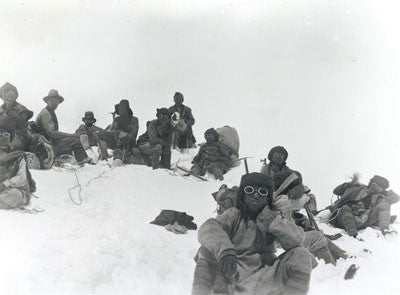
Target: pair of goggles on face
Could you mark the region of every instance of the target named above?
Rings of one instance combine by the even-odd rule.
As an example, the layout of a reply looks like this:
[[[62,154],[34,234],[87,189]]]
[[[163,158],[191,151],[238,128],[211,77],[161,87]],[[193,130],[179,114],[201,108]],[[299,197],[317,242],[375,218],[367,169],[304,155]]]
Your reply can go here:
[[[0,136],[4,138],[10,138],[11,134],[8,132],[0,132]]]
[[[252,186],[245,186],[244,189],[244,193],[251,195],[255,193],[256,191],[260,196],[264,197],[268,196],[268,190],[266,188],[262,187],[256,188]]]
[[[283,159],[285,156],[284,154],[276,152],[274,152],[273,155],[273,157],[278,157]]]
[[[170,119],[170,115],[163,114],[159,114],[158,117],[158,118],[163,119],[163,118],[166,119]]]

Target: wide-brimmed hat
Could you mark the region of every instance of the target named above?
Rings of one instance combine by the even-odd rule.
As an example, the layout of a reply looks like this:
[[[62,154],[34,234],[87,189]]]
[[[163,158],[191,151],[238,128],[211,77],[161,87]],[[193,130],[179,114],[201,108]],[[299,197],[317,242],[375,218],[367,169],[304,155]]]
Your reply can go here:
[[[47,103],[49,102],[47,101],[51,98],[58,98],[60,103],[61,103],[65,100],[64,99],[63,97],[59,95],[58,91],[54,89],[51,89],[49,92],[48,96],[46,96],[42,99]]]
[[[82,117],[82,121],[90,120],[94,122],[96,122],[97,121],[94,116],[94,113],[91,111],[86,111],[83,118]]]

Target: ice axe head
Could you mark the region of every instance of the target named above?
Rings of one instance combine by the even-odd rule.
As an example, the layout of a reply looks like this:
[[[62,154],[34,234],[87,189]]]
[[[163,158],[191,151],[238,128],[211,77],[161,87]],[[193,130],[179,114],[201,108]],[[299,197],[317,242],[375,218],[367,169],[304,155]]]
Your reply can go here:
[[[249,172],[247,160],[249,158],[254,158],[252,157],[243,157],[238,159],[235,161],[239,161],[243,160],[245,164],[245,166],[246,174],[250,173]]]

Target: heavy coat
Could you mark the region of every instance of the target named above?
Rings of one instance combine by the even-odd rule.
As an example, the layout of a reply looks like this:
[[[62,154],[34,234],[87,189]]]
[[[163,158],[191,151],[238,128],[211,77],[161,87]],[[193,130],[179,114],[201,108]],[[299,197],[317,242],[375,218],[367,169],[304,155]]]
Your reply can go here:
[[[275,190],[277,191],[282,185],[282,188],[279,192],[279,195],[288,195],[292,199],[298,199],[302,196],[304,191],[302,182],[302,178],[301,174],[297,171],[290,169],[288,166],[284,165],[280,168],[276,165],[271,162],[268,164],[264,164],[262,167],[261,172],[274,179],[275,185]],[[293,178],[293,181],[288,182],[289,178]]]
[[[128,139],[130,143],[134,146],[136,145],[136,141],[139,128],[139,125],[138,118],[130,115],[125,117],[121,116],[116,117],[113,122],[111,130],[115,130],[122,131],[128,134]]]
[[[152,148],[159,144],[165,149],[170,150],[170,146],[172,141],[173,126],[170,122],[165,126],[161,125],[158,119],[157,119],[147,122],[147,131],[143,134],[142,134],[138,140],[138,144],[149,143]]]
[[[77,130],[74,133],[80,137],[85,134],[88,138],[88,142],[89,146],[93,146],[97,145],[98,140],[95,134],[97,132],[102,132],[105,130],[95,125],[89,127],[84,124],[81,124]],[[81,137],[81,141],[82,143],[82,139]]]
[[[236,289],[240,289],[246,293],[253,294],[268,294],[267,290],[272,290],[274,285],[278,283],[274,275],[268,275],[271,273],[276,273],[279,263],[279,259],[271,264],[266,264],[262,257],[268,257],[275,253],[274,241],[279,242],[284,250],[290,250],[296,247],[300,247],[304,237],[304,232],[293,223],[285,219],[278,213],[269,209],[267,205],[255,220],[241,218],[241,212],[236,208],[231,208],[215,218],[208,219],[200,228],[198,234],[199,242],[207,251],[200,251],[199,258],[212,261],[212,259],[219,261],[226,255],[236,255],[238,259],[238,266],[239,278],[236,284]],[[305,257],[308,262],[301,265],[304,261],[292,264],[293,268],[303,268],[304,272],[311,272],[312,262],[311,254]],[[207,253],[212,254],[207,258]],[[307,286],[309,282],[304,282]]]
[[[212,143],[206,143],[200,147],[199,151],[192,161],[192,164],[199,165],[202,169],[206,169],[208,165],[213,164],[222,164],[224,168],[224,174],[232,166],[232,162],[231,158],[232,152],[230,148],[219,142]]]
[[[192,144],[196,142],[196,140],[193,134],[192,126],[194,125],[195,121],[190,108],[182,104],[182,105],[178,111],[178,106],[174,105],[172,106],[168,109],[173,119],[174,113],[178,113],[180,119],[183,119],[187,126],[187,131],[175,140],[177,140],[178,147],[182,148],[187,147],[188,142],[189,140]]]
[[[386,202],[390,205],[399,201],[400,196],[390,190],[388,191],[384,190],[380,193],[376,194],[370,192],[367,185],[357,183],[347,182],[338,186],[334,189],[333,193],[340,197],[330,208],[331,213],[331,218],[335,219],[336,214],[337,210],[346,205],[351,209],[352,213],[355,218],[357,224],[357,228],[362,228],[367,223],[370,213],[375,206],[382,202]]]
[[[45,107],[38,115],[35,122],[38,128],[38,131],[46,137],[50,141],[58,139],[62,139],[62,138],[74,136],[74,135],[62,132],[59,131],[58,119],[54,111],[51,110],[47,107]]]
[[[12,108],[12,110],[8,111],[6,109],[4,103],[0,108],[0,119],[4,117],[11,117],[15,122],[16,131],[26,129],[28,120],[32,118],[33,114],[33,112],[29,110],[24,106],[16,102],[15,102]]]

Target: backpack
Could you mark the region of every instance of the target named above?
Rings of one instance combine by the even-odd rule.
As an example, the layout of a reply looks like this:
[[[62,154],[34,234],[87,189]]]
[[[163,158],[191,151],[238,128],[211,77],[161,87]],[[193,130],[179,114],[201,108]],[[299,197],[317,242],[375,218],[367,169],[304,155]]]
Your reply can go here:
[[[228,126],[225,126],[221,127],[216,129],[216,130],[219,135],[219,142],[226,146],[231,150],[233,154],[232,153],[231,159],[233,163],[231,166],[236,167],[240,165],[240,161],[236,161],[239,157],[239,152],[240,142],[238,134],[235,128]]]
[[[217,192],[212,193],[212,195],[214,199],[217,203],[217,212],[219,216],[221,214],[230,208],[232,207],[236,207],[237,205],[237,192],[238,188],[239,187],[235,186],[231,188],[228,188],[226,184],[222,184]]]

